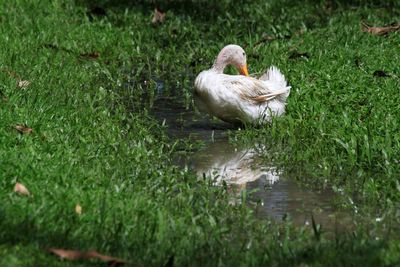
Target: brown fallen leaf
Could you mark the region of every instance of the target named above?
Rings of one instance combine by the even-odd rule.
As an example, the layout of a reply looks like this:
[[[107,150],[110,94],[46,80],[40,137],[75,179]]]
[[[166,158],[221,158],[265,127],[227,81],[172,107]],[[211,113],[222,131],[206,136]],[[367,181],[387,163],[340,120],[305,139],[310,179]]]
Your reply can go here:
[[[17,193],[25,195],[29,195],[29,192],[26,187],[22,184],[18,182],[17,181],[14,187],[14,191]]]
[[[99,53],[98,52],[94,52],[90,54],[80,54],[78,57],[78,59],[86,58],[89,59],[95,59],[99,57]]]
[[[373,74],[373,76],[384,77],[390,77],[391,75],[386,74],[384,71],[380,70],[376,70]]]
[[[158,22],[162,23],[165,19],[166,15],[166,13],[164,13],[160,12],[156,7],[154,11],[154,16],[152,20],[152,23],[155,24]]]
[[[77,214],[81,215],[82,213],[82,207],[78,202],[75,207],[75,210]]]
[[[33,130],[27,127],[23,126],[15,126],[14,128],[20,132],[23,133],[31,134],[34,133]]]
[[[23,133],[32,134],[35,132],[32,129],[25,126],[15,126],[14,128],[17,130],[22,134]],[[39,133],[38,135],[43,139],[47,139],[47,137]]]
[[[126,263],[127,262],[121,259],[115,258],[109,256],[103,255],[94,250],[92,251],[86,252],[93,257],[98,258],[104,261],[111,263],[113,265],[122,265]]]
[[[66,250],[53,248],[49,247],[44,249],[47,250],[61,257],[61,258],[70,259],[68,260],[82,259],[97,258],[107,262],[112,265],[122,265],[126,263],[126,261],[116,258],[111,257],[104,255],[101,254],[94,250],[86,252],[77,251],[73,250]]]
[[[254,58],[257,59],[261,56],[258,54],[252,54],[249,56]]]
[[[18,82],[16,84],[17,86],[21,88],[21,87],[25,87],[29,85],[31,83],[28,81],[20,81],[20,78],[13,72],[6,69],[3,69],[4,74],[5,73],[8,73],[10,76],[10,78],[13,78],[17,80]]]
[[[301,57],[304,57],[309,58],[310,56],[309,57],[308,53],[293,52],[289,57],[289,59],[293,59]]]
[[[90,58],[98,58],[99,57],[99,53],[97,52],[93,52],[93,53],[88,55],[87,57]]]
[[[361,65],[358,59],[355,59],[355,63],[357,67],[360,67]]]
[[[27,87],[30,83],[30,82],[25,80],[23,81],[19,81],[17,84],[18,87],[22,88],[23,87]]]
[[[363,32],[373,33],[376,35],[381,35],[389,33],[390,31],[394,31],[399,29],[400,27],[400,25],[391,26],[385,27],[376,27],[370,26],[367,24],[362,20],[360,20],[360,23],[367,29],[363,29]]]

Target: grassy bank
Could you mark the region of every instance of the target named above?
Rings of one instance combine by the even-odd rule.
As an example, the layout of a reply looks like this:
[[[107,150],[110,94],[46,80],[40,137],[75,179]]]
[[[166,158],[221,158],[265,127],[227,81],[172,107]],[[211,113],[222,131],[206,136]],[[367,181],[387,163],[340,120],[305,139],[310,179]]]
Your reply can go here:
[[[289,1],[271,4],[247,2],[166,1],[159,4],[162,11],[167,11],[166,21],[152,24],[154,4],[150,1],[132,2],[49,1],[14,1],[0,3],[1,68],[0,129],[0,266],[20,266],[97,265],[96,260],[74,262],[62,260],[42,249],[48,247],[87,251],[93,249],[105,254],[127,260],[132,265],[258,265],[396,265],[399,261],[398,221],[400,136],[398,132],[399,118],[399,32],[394,31],[385,36],[377,36],[360,31],[360,19],[377,26],[390,25],[400,13],[399,4],[390,2],[385,6],[333,3],[294,4]],[[212,186],[211,180],[199,180],[192,172],[173,166],[171,159],[179,150],[190,151],[192,144],[167,137],[164,128],[147,113],[159,93],[155,88],[157,78],[165,82],[164,94],[179,94],[187,106],[192,106],[192,82],[197,73],[209,67],[220,49],[229,42],[245,46],[250,72],[259,72],[273,64],[281,69],[293,89],[288,101],[287,114],[267,127],[251,127],[237,132],[235,141],[245,143],[264,143],[269,151],[280,152],[260,155],[267,162],[272,160],[282,171],[296,176],[300,184],[321,188],[331,188],[338,193],[338,205],[359,217],[347,231],[328,236],[316,226],[310,229],[257,220],[245,201],[235,206],[229,205],[230,194],[228,188]],[[31,196],[17,194],[12,190],[16,182],[25,184]],[[33,133],[20,133],[14,126],[27,126]],[[81,216],[75,211],[77,203],[82,207]],[[17,86],[23,80],[31,82],[28,86]]]

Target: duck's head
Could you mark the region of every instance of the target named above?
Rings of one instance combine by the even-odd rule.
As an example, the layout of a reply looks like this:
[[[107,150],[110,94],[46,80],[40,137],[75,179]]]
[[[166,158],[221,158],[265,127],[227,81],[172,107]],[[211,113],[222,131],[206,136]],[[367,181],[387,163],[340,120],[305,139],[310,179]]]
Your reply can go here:
[[[249,76],[247,68],[246,55],[245,51],[240,46],[231,44],[226,46],[222,49],[218,55],[218,56],[214,63],[214,67],[218,69],[224,69],[226,65],[231,65],[237,68],[240,74],[247,76]]]

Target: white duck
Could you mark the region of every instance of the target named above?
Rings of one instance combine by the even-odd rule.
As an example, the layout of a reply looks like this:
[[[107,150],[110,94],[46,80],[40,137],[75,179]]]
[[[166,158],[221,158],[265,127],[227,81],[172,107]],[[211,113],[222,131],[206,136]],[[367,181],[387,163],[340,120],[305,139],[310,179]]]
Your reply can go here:
[[[219,118],[224,121],[232,123],[248,122],[255,123],[259,122],[263,124],[271,122],[271,116],[281,116],[285,110],[285,103],[290,91],[291,87],[287,86],[284,75],[276,67],[271,66],[265,75],[258,79],[249,77],[247,69],[246,55],[244,50],[239,45],[227,45],[219,53],[211,69],[202,72],[195,78],[195,98],[196,104],[201,110]],[[241,75],[229,75],[223,74],[223,70],[227,65],[231,65],[237,68]]]

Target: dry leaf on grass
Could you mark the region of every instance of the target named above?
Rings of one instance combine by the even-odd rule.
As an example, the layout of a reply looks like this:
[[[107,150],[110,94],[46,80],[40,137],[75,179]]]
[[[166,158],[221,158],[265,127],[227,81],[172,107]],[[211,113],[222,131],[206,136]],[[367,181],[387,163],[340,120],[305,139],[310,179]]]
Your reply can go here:
[[[98,58],[99,57],[99,53],[97,52],[93,52],[93,53],[88,55],[87,57],[90,58]]]
[[[373,76],[384,77],[390,77],[391,75],[386,74],[384,71],[380,70],[376,70],[373,74]]]
[[[17,86],[21,88],[22,87],[27,87],[30,83],[30,82],[25,80],[23,81],[19,81],[17,84]]]
[[[20,132],[22,135],[22,133],[33,134],[34,132],[33,130],[27,127],[23,126],[15,126],[14,128]],[[37,134],[43,139],[47,139],[47,137],[41,134]]]
[[[389,33],[390,31],[394,31],[399,29],[400,27],[400,25],[391,26],[385,27],[372,27],[367,24],[362,20],[360,20],[360,23],[367,29],[363,29],[363,32],[367,32],[369,33],[371,32],[375,34],[376,35],[381,35]]]
[[[111,265],[122,265],[126,263],[126,261],[116,258],[111,257],[104,255],[101,254],[94,250],[86,252],[77,251],[73,250],[66,250],[53,248],[49,247],[44,249],[50,251],[53,253],[61,257],[61,258],[70,259],[68,260],[82,259],[97,258],[107,262]]]
[[[358,59],[355,59],[355,63],[357,67],[360,67],[361,65]]]
[[[79,59],[84,59],[82,58],[91,59],[95,59],[99,57],[99,53],[98,52],[94,52],[90,54],[81,54],[78,56],[76,57]]]
[[[82,207],[78,202],[75,207],[75,210],[77,214],[81,215],[82,213]]]
[[[31,134],[34,133],[33,130],[27,127],[23,126],[15,126],[14,128],[20,132],[23,133]]]
[[[164,13],[160,12],[156,7],[154,11],[154,16],[152,20],[152,23],[155,24],[158,22],[162,23],[165,19],[166,13]]]
[[[28,81],[20,81],[20,78],[13,72],[6,69],[3,69],[3,70],[4,73],[8,73],[11,77],[9,78],[14,78],[20,82],[17,82],[16,84],[17,86],[21,88],[21,87],[25,87],[29,85],[31,83]]]
[[[25,195],[29,195],[29,192],[26,187],[22,184],[18,182],[17,181],[14,187],[14,191],[17,193]]]

